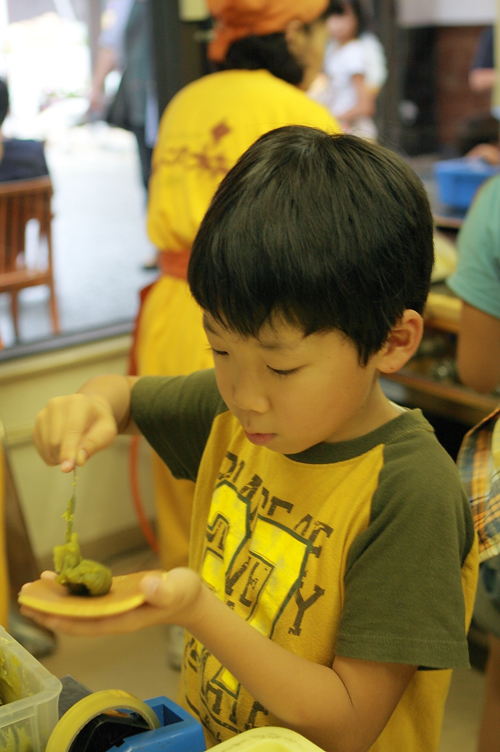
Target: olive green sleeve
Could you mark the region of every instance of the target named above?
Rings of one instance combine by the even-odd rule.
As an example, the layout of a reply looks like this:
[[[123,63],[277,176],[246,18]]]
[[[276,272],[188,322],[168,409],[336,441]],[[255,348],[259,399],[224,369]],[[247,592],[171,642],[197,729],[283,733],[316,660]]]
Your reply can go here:
[[[196,481],[199,466],[215,417],[227,409],[221,398],[216,385],[214,371],[210,369],[193,373],[188,376],[165,377],[157,376],[149,376],[139,379],[132,390],[131,403],[132,417],[140,430],[153,448],[170,469],[175,478]]]
[[[370,522],[366,530],[355,540],[348,553],[345,581],[345,602],[339,630],[336,651],[341,656],[375,661],[404,663],[427,668],[456,668],[469,666],[466,632],[464,588],[475,588],[474,570],[462,580],[462,569],[469,570],[464,563],[474,544],[474,533],[470,509],[454,463],[432,434],[425,431],[414,432],[384,447],[384,464],[372,502]]]

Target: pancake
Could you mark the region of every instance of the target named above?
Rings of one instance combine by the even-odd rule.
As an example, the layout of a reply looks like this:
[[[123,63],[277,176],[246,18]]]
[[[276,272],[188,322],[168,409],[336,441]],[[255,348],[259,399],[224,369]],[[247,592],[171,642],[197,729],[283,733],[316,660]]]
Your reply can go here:
[[[18,602],[28,608],[48,614],[83,619],[101,618],[119,614],[135,609],[145,602],[145,596],[139,589],[139,583],[146,573],[145,571],[126,575],[113,577],[110,591],[106,595],[90,597],[70,594],[66,588],[54,580],[40,579],[25,586],[18,597]]]

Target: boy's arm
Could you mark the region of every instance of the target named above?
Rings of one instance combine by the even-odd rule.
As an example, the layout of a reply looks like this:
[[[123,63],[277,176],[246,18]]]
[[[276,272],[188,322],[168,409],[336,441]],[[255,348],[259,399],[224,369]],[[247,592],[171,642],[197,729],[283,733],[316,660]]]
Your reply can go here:
[[[488,393],[493,391],[500,383],[500,319],[470,305],[464,300],[462,310],[457,348],[457,364],[459,375],[463,383],[481,393]]]
[[[283,725],[300,733],[328,752],[363,752],[371,747],[384,728],[413,675],[417,667],[394,663],[390,664],[336,657],[331,668],[311,662],[285,649],[263,635],[236,614],[202,584],[200,591],[198,615],[188,629],[235,677],[269,712],[279,718]]]
[[[35,444],[43,460],[50,465],[61,464],[61,469],[65,472],[71,471],[76,464],[81,466],[97,451],[110,445],[118,433],[139,433],[130,414],[131,391],[138,378],[115,375],[106,375],[91,379],[80,388],[77,393],[52,399],[37,416],[33,436]]]
[[[125,633],[160,623],[173,623],[183,626],[212,653],[259,702],[285,726],[297,731],[328,752],[363,752],[369,749],[384,728],[416,669],[412,666],[336,657],[331,668],[313,663],[286,650],[259,632],[223,603],[201,580],[195,572],[185,569],[177,569],[162,575],[152,573],[144,577],[141,585],[146,595],[148,604],[127,614],[91,622],[74,619],[48,617],[23,608],[21,612],[52,629],[65,631],[69,634],[95,636],[104,634]]]

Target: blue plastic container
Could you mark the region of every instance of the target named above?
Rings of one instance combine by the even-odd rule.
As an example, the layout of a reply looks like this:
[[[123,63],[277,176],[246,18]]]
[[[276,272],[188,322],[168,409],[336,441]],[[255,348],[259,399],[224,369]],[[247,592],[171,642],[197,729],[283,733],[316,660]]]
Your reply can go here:
[[[119,747],[113,746],[109,752],[166,752],[204,752],[206,746],[202,727],[200,723],[176,703],[163,696],[145,700],[159,718],[161,727],[155,730],[145,732],[126,739]]]
[[[439,200],[444,204],[459,209],[468,209],[478,189],[484,181],[500,172],[500,167],[490,165],[481,159],[460,158],[436,162],[434,166],[434,172],[437,183]]]

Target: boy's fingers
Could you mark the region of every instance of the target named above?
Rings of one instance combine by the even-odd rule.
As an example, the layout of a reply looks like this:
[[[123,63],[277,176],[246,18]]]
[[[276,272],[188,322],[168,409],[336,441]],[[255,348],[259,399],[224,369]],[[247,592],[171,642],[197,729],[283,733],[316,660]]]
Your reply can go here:
[[[116,436],[116,427],[108,420],[98,420],[83,430],[68,430],[65,435],[61,448],[60,454],[61,468],[64,472],[67,468],[72,470],[75,464],[80,467],[84,465],[96,452],[112,444]]]
[[[43,410],[38,413],[33,435],[35,445],[43,460],[50,465],[56,465],[63,462],[65,463],[64,471],[69,471],[73,467],[81,432],[78,426],[79,421],[71,417],[71,406],[63,403],[60,398],[54,398]],[[70,421],[74,424],[74,429],[69,429]],[[63,442],[65,446],[65,454],[63,454]]]
[[[44,570],[40,575],[40,579],[49,580],[53,580],[57,577],[57,573],[53,571],[49,570]],[[31,585],[34,584],[31,582],[27,582],[22,585],[20,592],[21,593],[22,592]]]
[[[167,572],[151,572],[142,579],[140,583],[140,588],[146,597],[149,604],[159,607],[165,607],[171,605],[175,593],[172,592],[170,582],[167,582]]]
[[[69,460],[64,460],[61,464],[60,466],[62,471],[66,473],[69,472],[74,469],[75,465],[76,464],[74,460],[73,461]]]
[[[82,466],[96,451],[112,444],[117,432],[115,423],[110,411],[99,401],[82,394],[75,394],[64,397],[53,398],[38,415],[33,435],[35,445],[43,460],[50,465],[61,464],[62,472],[70,472],[76,466]]]
[[[126,634],[140,629],[159,624],[167,623],[164,613],[160,609],[144,605],[124,614],[100,619],[83,619],[55,616],[36,611],[25,606],[21,606],[20,613],[30,618],[37,623],[54,631],[76,636],[86,636],[93,637],[112,634]]]
[[[53,580],[57,577],[57,573],[53,571],[49,570],[46,570],[41,573],[40,578],[40,579],[47,580]]]
[[[33,439],[36,447],[40,455],[45,462],[50,465],[55,465],[59,464],[59,453],[60,443],[57,437],[61,434],[60,417],[49,415],[49,409],[46,408],[38,413],[34,430],[33,431]]]
[[[105,418],[97,418],[93,416],[89,424],[82,428],[78,425],[68,427],[65,433],[60,453],[61,470],[66,471],[66,468],[72,470],[75,465],[81,467],[97,452],[113,443],[117,434],[116,424],[107,414]]]
[[[188,568],[176,568],[167,572],[150,572],[141,580],[140,587],[150,605],[160,608],[170,609],[179,612],[185,609],[190,609],[200,592],[201,582],[199,575]]]

